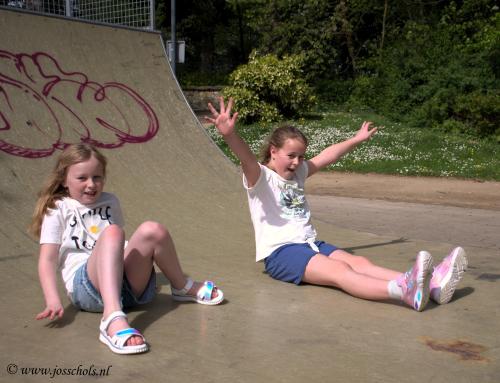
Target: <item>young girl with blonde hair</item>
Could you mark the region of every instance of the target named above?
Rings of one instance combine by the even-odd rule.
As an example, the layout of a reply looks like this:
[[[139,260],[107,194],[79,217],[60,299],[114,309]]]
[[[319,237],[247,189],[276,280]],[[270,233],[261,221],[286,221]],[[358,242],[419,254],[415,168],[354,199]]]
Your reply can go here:
[[[247,194],[251,217],[255,233],[256,261],[264,261],[266,272],[275,279],[298,284],[302,282],[336,287],[356,297],[373,300],[385,300],[390,298],[402,301],[418,311],[422,311],[431,296],[438,304],[448,303],[468,263],[464,250],[460,246],[454,249],[433,271],[431,255],[426,251],[420,251],[412,268],[405,273],[377,266],[365,257],[355,256],[333,245],[317,240],[304,190],[305,179],[338,160],[361,143],[370,139],[377,131],[370,122],[364,122],[356,135],[345,141],[333,144],[311,159],[304,160],[308,141],[299,129],[290,126],[280,127],[273,132],[263,150],[260,164],[249,147],[236,132],[235,127],[238,113],[230,114],[234,102],[230,98],[227,107],[221,97],[219,112],[209,103],[212,116],[206,120],[213,123],[228,145],[240,161],[243,172],[243,181]]]
[[[152,301],[156,292],[154,263],[171,282],[172,298],[179,301],[192,301],[209,305],[219,304],[223,299],[223,292],[210,281],[203,283],[194,282],[183,274],[171,236],[165,227],[158,223],[150,221],[142,223],[126,242],[123,228],[124,223],[119,201],[115,195],[103,191],[106,173],[106,158],[93,146],[85,144],[70,145],[63,151],[40,193],[35,209],[30,232],[40,239],[40,252],[38,266],[39,276],[46,304],[45,309],[37,315],[36,319],[52,319],[62,318],[64,310],[57,288],[56,269],[60,268],[65,288],[70,301],[81,310],[104,313],[99,328],[99,339],[114,352],[120,354],[142,353],[148,350],[148,346],[142,334],[137,330],[129,327],[127,317],[122,309]]]

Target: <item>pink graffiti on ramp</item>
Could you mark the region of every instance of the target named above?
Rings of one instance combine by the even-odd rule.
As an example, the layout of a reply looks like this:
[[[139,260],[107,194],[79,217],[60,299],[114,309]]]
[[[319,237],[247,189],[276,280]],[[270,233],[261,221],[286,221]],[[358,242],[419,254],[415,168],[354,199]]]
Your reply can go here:
[[[117,82],[98,83],[90,80],[84,73],[65,71],[54,57],[45,52],[25,53],[16,53],[0,50],[0,150],[11,155],[29,158],[38,158],[50,156],[57,150],[63,149],[71,143],[84,142],[92,144],[100,148],[117,148],[129,143],[141,143],[151,140],[156,134],[159,128],[158,118],[150,105],[135,91],[127,85]]]

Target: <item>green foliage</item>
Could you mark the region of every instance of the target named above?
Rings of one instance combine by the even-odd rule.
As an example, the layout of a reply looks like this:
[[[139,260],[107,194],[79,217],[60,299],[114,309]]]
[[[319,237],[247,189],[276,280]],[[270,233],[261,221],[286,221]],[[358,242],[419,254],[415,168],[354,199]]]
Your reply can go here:
[[[500,121],[500,105],[498,92],[493,92],[489,94],[484,94],[478,90],[467,94],[459,96],[453,111],[455,117],[465,125],[471,127],[469,130],[474,129],[474,133],[481,135],[494,135],[500,143],[500,127],[498,121]]]
[[[460,8],[453,2],[442,11],[440,19],[435,25],[411,21],[407,23],[401,31],[401,37],[393,40],[385,49],[383,56],[366,59],[363,63],[364,73],[357,77],[351,97],[352,103],[367,105],[390,117],[408,122],[415,127],[437,128],[447,131],[454,131],[483,136],[499,134],[498,75],[498,67],[500,32],[495,26],[499,24],[499,16],[493,9],[493,2],[489,0],[469,0],[462,3]]]
[[[227,75],[241,63],[245,62],[253,44],[253,36],[249,33],[238,7],[242,1],[210,0],[185,0],[176,2],[176,39],[186,41],[185,63],[178,64],[177,69],[185,68],[184,77],[188,83],[190,76],[185,72],[193,72],[204,73],[208,76],[213,73]],[[170,1],[156,2],[157,6],[156,13],[156,25],[163,33],[165,40],[170,39],[171,33],[171,13]]]
[[[235,109],[239,115],[239,119],[244,122],[262,121],[267,122],[271,122],[276,121],[280,118],[280,114],[276,106],[265,102],[258,97],[257,93],[249,89],[241,87],[236,87],[228,87],[224,89],[222,94],[226,98],[232,97],[235,101]]]
[[[363,75],[358,76],[354,81],[353,88],[350,98],[350,104],[357,106],[367,105],[379,110],[383,109],[384,99],[379,95],[384,93],[384,83],[379,76],[373,75]]]
[[[288,122],[299,128],[308,137],[309,143],[305,158],[311,158],[332,144],[343,141],[355,135],[364,120],[373,121],[379,129],[374,137],[343,157],[340,161],[332,165],[326,169],[341,171],[423,176],[456,177],[500,181],[500,145],[492,140],[479,138],[461,134],[452,134],[432,129],[417,129],[371,112],[346,110],[335,106],[327,106],[323,104],[321,110],[317,110],[308,117]],[[273,124],[255,124],[249,125],[237,124],[238,133],[249,145],[251,150],[257,155],[266,138],[275,127],[282,123]],[[215,127],[210,126],[208,132],[215,142],[234,162],[239,163]],[[449,121],[449,126],[457,124],[456,128],[460,129],[460,123]]]
[[[321,79],[316,81],[314,85],[315,89],[317,95],[319,100],[323,102],[339,104],[340,105],[345,103],[349,98],[353,89],[353,79],[333,79],[329,78],[327,79]]]
[[[498,96],[500,69],[500,16],[496,0],[385,1],[371,0],[185,0],[177,3],[177,37],[186,41],[186,63],[178,66],[178,75],[182,84],[205,85],[220,82],[239,65],[246,62],[249,52],[255,49],[270,57],[301,57],[301,71],[298,76],[313,85],[321,101],[343,104],[347,100],[354,106],[368,108],[393,119],[407,123],[414,127],[438,129],[482,136],[500,136],[498,122]],[[274,120],[280,116],[292,116],[302,109],[307,112],[308,102],[300,101],[298,107],[279,103],[292,96],[273,90],[274,83],[263,78],[272,74],[274,69],[263,64],[256,70],[246,72],[241,84],[232,83],[225,93],[236,98],[242,118],[246,120]],[[168,4],[159,2],[157,20],[168,37]],[[209,76],[222,74],[219,81]]]
[[[315,79],[342,64],[339,55],[339,45],[336,41],[336,23],[333,18],[336,3],[329,0],[297,0],[277,1],[261,0],[255,2],[254,6],[246,9],[246,16],[249,25],[255,35],[259,36],[258,49],[264,53],[274,54],[280,57],[287,55],[302,55],[306,70],[305,77],[310,80]]]
[[[179,65],[176,72],[177,78],[182,87],[203,86],[223,86],[228,84],[228,75],[224,73],[220,72],[210,72],[208,73],[204,71],[187,70],[184,66]]]
[[[303,77],[302,72],[302,58],[298,56],[287,56],[281,59],[273,55],[258,56],[254,51],[250,56],[248,64],[238,67],[230,76],[230,86],[222,91],[224,98],[233,97],[235,101],[235,109],[239,114],[240,119],[246,122],[259,121],[276,121],[281,118],[298,116],[308,111],[315,103],[316,99],[311,88]]]

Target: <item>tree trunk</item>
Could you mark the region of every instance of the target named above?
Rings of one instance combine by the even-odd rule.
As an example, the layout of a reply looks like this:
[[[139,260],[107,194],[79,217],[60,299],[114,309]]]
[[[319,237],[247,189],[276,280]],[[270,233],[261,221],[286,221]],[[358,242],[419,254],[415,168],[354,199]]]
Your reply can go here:
[[[354,50],[353,40],[352,33],[352,28],[350,22],[348,18],[348,10],[347,5],[345,0],[341,0],[339,4],[336,8],[336,10],[340,19],[341,31],[345,38],[348,52],[351,63],[353,69],[353,73],[357,71],[356,60]]]
[[[386,22],[388,6],[388,0],[385,0],[384,3],[384,8],[382,24],[381,42],[380,44],[379,53],[380,57],[382,56],[383,44],[384,46],[385,32]]]

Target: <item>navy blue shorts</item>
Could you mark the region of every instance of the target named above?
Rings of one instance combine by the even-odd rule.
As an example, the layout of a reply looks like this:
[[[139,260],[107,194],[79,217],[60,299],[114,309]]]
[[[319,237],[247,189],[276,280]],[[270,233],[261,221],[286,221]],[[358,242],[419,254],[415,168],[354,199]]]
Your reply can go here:
[[[297,244],[287,244],[280,247],[264,260],[266,272],[274,279],[297,284],[301,283],[306,267],[312,257],[319,253],[313,250],[308,243],[301,243]],[[319,248],[320,253],[328,256],[334,251],[338,249],[336,246],[320,241],[314,241],[315,245]]]
[[[73,284],[74,291],[73,292],[71,298],[72,303],[81,310],[92,312],[103,312],[104,308],[102,297],[92,283],[87,272],[87,263],[85,263],[76,271]],[[148,284],[139,298],[135,296],[129,283],[124,275],[121,293],[121,304],[122,308],[128,308],[140,304],[145,304],[152,301],[156,294],[156,275],[153,267]]]

